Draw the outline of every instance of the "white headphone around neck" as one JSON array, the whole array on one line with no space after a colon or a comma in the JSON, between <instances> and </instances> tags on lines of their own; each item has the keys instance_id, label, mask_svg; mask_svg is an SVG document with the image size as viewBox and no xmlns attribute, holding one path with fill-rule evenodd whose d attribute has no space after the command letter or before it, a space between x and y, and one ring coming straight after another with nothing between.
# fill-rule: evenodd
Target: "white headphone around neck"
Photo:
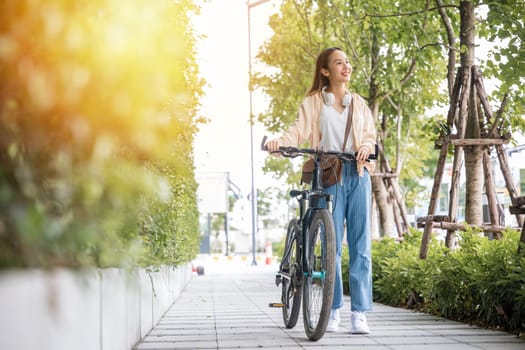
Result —
<instances>
[{"instance_id":1,"label":"white headphone around neck","mask_svg":"<svg viewBox=\"0 0 525 350\"><path fill-rule=\"evenodd\" d=\"M327 87L328 86L323 86L322 91L323 102L327 105L330 106L334 104L335 102L335 96L333 93L327 92L325 91ZM351 94L347 93L346 92L344 98L343 96L342 105L345 107L349 105L351 100Z\"/></svg>"}]
</instances>

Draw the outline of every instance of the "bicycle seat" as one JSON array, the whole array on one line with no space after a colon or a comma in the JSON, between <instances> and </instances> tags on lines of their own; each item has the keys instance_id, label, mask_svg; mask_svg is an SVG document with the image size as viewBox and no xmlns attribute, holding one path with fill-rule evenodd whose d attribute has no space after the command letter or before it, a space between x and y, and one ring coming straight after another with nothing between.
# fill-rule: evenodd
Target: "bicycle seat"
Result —
<instances>
[{"instance_id":1,"label":"bicycle seat","mask_svg":"<svg viewBox=\"0 0 525 350\"><path fill-rule=\"evenodd\" d=\"M303 190L291 190L290 192L290 196L293 198L300 196L308 192L309 191Z\"/></svg>"}]
</instances>

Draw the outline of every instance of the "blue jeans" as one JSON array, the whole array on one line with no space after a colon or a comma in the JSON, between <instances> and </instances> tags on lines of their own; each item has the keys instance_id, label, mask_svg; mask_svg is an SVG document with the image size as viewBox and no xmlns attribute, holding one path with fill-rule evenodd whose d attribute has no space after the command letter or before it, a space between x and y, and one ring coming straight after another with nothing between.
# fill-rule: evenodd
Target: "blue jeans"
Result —
<instances>
[{"instance_id":1,"label":"blue jeans","mask_svg":"<svg viewBox=\"0 0 525 350\"><path fill-rule=\"evenodd\" d=\"M344 162L342 177L342 185L340 182L324 189L324 192L332 195L333 205L333 215L336 237L336 276L332 309L337 309L342 307L344 303L343 296L343 286L341 268L342 246L345 224L346 223L346 235L349 251L349 279L351 310L364 312L372 310L372 280L370 219L371 213L371 182L369 173L365 168L363 177L358 175L355 162Z\"/></svg>"}]
</instances>

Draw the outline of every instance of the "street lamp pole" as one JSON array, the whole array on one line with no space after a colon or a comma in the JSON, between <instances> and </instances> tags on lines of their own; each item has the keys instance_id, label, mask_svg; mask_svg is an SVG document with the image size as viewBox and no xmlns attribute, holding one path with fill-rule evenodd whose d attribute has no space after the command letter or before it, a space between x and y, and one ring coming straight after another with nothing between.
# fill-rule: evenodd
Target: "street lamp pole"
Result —
<instances>
[{"instance_id":1,"label":"street lamp pole","mask_svg":"<svg viewBox=\"0 0 525 350\"><path fill-rule=\"evenodd\" d=\"M253 118L252 95L252 89L250 81L252 74L251 38L251 27L250 12L251 8L255 7L261 4L270 1L268 0L259 0L252 2L248 0L246 2L247 7L248 29L248 36L249 76L249 111L250 133L251 167L251 202L252 224L252 265L257 265L256 258L256 231L257 227L256 222L257 209L256 204L256 199L254 175L254 156L253 133L253 127L254 123Z\"/></svg>"}]
</instances>

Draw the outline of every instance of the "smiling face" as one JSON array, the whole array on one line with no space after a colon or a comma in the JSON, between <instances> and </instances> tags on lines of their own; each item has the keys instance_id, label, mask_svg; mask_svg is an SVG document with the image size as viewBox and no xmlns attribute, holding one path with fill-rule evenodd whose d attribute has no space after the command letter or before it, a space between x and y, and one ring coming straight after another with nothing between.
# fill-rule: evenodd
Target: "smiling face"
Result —
<instances>
[{"instance_id":1,"label":"smiling face","mask_svg":"<svg viewBox=\"0 0 525 350\"><path fill-rule=\"evenodd\" d=\"M314 73L313 82L308 94L312 94L320 92L324 86L329 86L333 88L338 85L337 89L341 88L341 85L345 85L349 82L352 70L352 68L346 55L343 50L337 47L330 47L321 52L317 58Z\"/></svg>"},{"instance_id":2,"label":"smiling face","mask_svg":"<svg viewBox=\"0 0 525 350\"><path fill-rule=\"evenodd\" d=\"M352 68L346 55L343 51L335 50L328 57L328 62L327 67L323 67L321 70L321 74L323 74L330 81L330 85L345 84L349 82L352 71Z\"/></svg>"}]
</instances>

